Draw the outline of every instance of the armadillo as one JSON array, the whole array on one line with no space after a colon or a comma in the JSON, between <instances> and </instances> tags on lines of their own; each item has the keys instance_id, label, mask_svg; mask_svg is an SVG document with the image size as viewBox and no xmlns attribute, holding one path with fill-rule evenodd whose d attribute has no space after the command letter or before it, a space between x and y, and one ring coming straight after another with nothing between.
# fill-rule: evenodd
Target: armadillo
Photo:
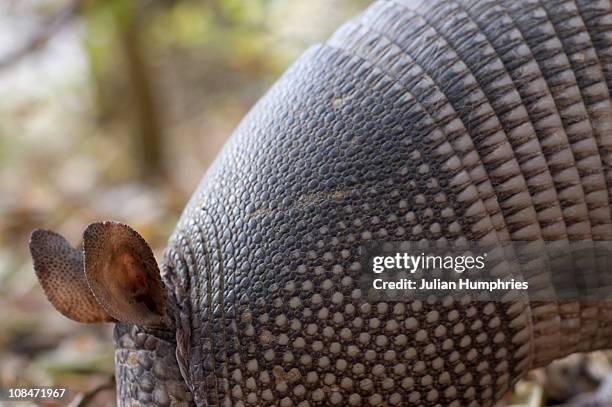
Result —
<instances>
[{"instance_id":1,"label":"armadillo","mask_svg":"<svg viewBox=\"0 0 612 407\"><path fill-rule=\"evenodd\" d=\"M379 0L335 32L327 42L308 49L245 117L205 175L171 237L160 268L144 238L125 224L109 221L91 224L84 232L82 248L74 248L60 235L43 229L32 233L30 245L35 271L50 302L64 315L79 322L115 322L117 401L119 405L276 406L490 406L502 397L527 371L573 352L606 348L612 346L612 307L609 301L590 302L572 301L366 301L359 284L360 246L369 241L457 240L482 241L611 241L612 147L612 6L608 0Z\"/></svg>"}]
</instances>

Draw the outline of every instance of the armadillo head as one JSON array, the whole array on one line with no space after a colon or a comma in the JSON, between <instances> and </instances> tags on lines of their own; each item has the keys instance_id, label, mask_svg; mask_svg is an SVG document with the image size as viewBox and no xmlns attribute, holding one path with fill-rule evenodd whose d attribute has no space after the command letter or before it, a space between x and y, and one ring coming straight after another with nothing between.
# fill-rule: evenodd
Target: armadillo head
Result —
<instances>
[{"instance_id":1,"label":"armadillo head","mask_svg":"<svg viewBox=\"0 0 612 407\"><path fill-rule=\"evenodd\" d=\"M172 300L173 296L167 290L150 247L138 233L124 224L114 222L93 223L84 231L82 251L73 248L67 240L57 233L45 230L37 230L31 235L30 248L37 276L49 300L57 310L70 319L85 323L116 322L115 330L117 395L119 405L168 405L174 402L188 402L191 396L181 373L181 369L176 356L175 314L176 307Z\"/></svg>"}]
</instances>

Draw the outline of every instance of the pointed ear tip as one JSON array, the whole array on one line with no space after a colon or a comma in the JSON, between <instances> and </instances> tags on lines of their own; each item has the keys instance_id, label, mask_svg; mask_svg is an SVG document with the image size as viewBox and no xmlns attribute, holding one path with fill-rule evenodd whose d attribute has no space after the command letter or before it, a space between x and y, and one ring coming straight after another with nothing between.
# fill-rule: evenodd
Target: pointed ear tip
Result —
<instances>
[{"instance_id":1,"label":"pointed ear tip","mask_svg":"<svg viewBox=\"0 0 612 407\"><path fill-rule=\"evenodd\" d=\"M33 230L30 235L29 242L31 245L33 241L34 242L38 241L45 235L52 232L48 230L40 228L36 228L38 229Z\"/></svg>"},{"instance_id":2,"label":"pointed ear tip","mask_svg":"<svg viewBox=\"0 0 612 407\"><path fill-rule=\"evenodd\" d=\"M117 228L134 232L134 229L124 223L110 220L99 222L95 222L88 225L84 232L84 237L89 236L108 229Z\"/></svg>"},{"instance_id":3,"label":"pointed ear tip","mask_svg":"<svg viewBox=\"0 0 612 407\"><path fill-rule=\"evenodd\" d=\"M83 239L86 243L92 239L96 238L96 236L103 232L108 227L107 222L95 222L90 224L86 227L86 228L83 233Z\"/></svg>"},{"instance_id":4,"label":"pointed ear tip","mask_svg":"<svg viewBox=\"0 0 612 407\"><path fill-rule=\"evenodd\" d=\"M142 235L132 227L124 223L115 221L107 220L107 221L91 223L85 230L83 233L83 239L85 247L98 241L107 239L118 240L124 239L136 242L150 250L150 247Z\"/></svg>"},{"instance_id":5,"label":"pointed ear tip","mask_svg":"<svg viewBox=\"0 0 612 407\"><path fill-rule=\"evenodd\" d=\"M32 231L29 238L28 245L30 249L31 254L34 255L37 251L41 249L47 245L47 240L49 237L62 238L61 235L49 230L39 228Z\"/></svg>"}]
</instances>

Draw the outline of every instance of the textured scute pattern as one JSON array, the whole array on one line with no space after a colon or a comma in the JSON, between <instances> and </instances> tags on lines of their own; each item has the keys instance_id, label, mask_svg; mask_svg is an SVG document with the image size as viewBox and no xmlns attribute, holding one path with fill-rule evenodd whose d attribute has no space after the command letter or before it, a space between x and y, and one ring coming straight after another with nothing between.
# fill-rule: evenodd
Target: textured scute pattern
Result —
<instances>
[{"instance_id":1,"label":"textured scute pattern","mask_svg":"<svg viewBox=\"0 0 612 407\"><path fill-rule=\"evenodd\" d=\"M422 2L417 9L424 21L423 27L440 37L440 41L448 49L447 54L455 53L474 77L494 110L513 150L521 171L525 178L537 215L543 237L549 240L567 237L566 229L554 184L533 125L530 120L524 103L505 67L487 39L465 12L454 2L433 0ZM397 1L401 5L411 4L411 1Z\"/></svg>"},{"instance_id":2,"label":"textured scute pattern","mask_svg":"<svg viewBox=\"0 0 612 407\"><path fill-rule=\"evenodd\" d=\"M394 40L440 85L444 93L456 110L473 140L493 182L498 201L505 214L506 224L510 232L525 240L540 239L542 235L532 200L527 187L527 177L531 174L523 174L515 154L502 125L494 110L473 74L459 56L433 28L429 26L424 18L413 11L399 5L388 2L378 2L364 12L361 18L364 24Z\"/></svg>"},{"instance_id":3,"label":"textured scute pattern","mask_svg":"<svg viewBox=\"0 0 612 407\"><path fill-rule=\"evenodd\" d=\"M609 170L610 160L608 156L610 150L607 144L612 141L611 124L612 106L610 102L608 90L602 70L588 32L574 0L553 2L549 1L542 2L545 13L562 45L562 50L567 57L564 68L575 75L576 85L571 88L578 90L583 101L593 132L593 136L603 163L603 172L608 189L612 186ZM584 326L596 329L599 316L599 306L595 304L578 304L579 313L585 316L580 323ZM604 218L593 222L595 239L611 240L609 218ZM585 338L575 345L575 350L587 350L592 348L592 338ZM609 214L609 205L591 206L593 216ZM603 196L603 190L599 193Z\"/></svg>"},{"instance_id":4,"label":"textured scute pattern","mask_svg":"<svg viewBox=\"0 0 612 407\"><path fill-rule=\"evenodd\" d=\"M449 405L484 405L504 393L512 382L528 365L530 353L527 310L521 304L457 303L453 301L405 304L365 304L358 289L359 269L358 246L371 239L483 239L496 231L484 215L482 201L451 149L436 134L436 126L400 85L361 59L325 47L312 50L293 67L251 114L258 122L245 121L230 144L202 187L203 206L194 205L178 230L187 247L181 250L186 263L201 271L189 296L190 308L203 310L191 318L188 368L196 402L203 404L256 405L370 405L414 403Z\"/></svg>"},{"instance_id":5,"label":"textured scute pattern","mask_svg":"<svg viewBox=\"0 0 612 407\"><path fill-rule=\"evenodd\" d=\"M489 214L499 240L509 240L509 236L496 195L485 168L482 163L470 136L452 106L428 74L395 44L387 38L358 24L347 23L341 28L327 41L328 45L341 49L376 64L378 68L398 82L406 91L414 95L423 108L442 132L460 159L476 188Z\"/></svg>"},{"instance_id":6,"label":"textured scute pattern","mask_svg":"<svg viewBox=\"0 0 612 407\"><path fill-rule=\"evenodd\" d=\"M596 51L584 21L575 2L571 1L556 3L548 1L544 3L558 35L561 39L563 46L575 75L597 139L600 153L604 162L604 173L608 174L607 181L611 183L608 170L611 164L609 155L612 147L610 143L612 127L612 112L609 91L606 84L604 74Z\"/></svg>"},{"instance_id":7,"label":"textured scute pattern","mask_svg":"<svg viewBox=\"0 0 612 407\"><path fill-rule=\"evenodd\" d=\"M612 95L612 2L609 0L576 0L578 11L583 20L590 37L591 43L594 48L597 55L604 78L608 88L608 95ZM608 301L599 308L597 324L597 334L591 343L591 347L599 349L603 347L609 346L610 329L612 312L612 302ZM608 150L607 155L610 156L609 140L604 140L604 150ZM606 169L609 180L610 178L609 165ZM608 182L608 192L611 188L610 182Z\"/></svg>"},{"instance_id":8,"label":"textured scute pattern","mask_svg":"<svg viewBox=\"0 0 612 407\"><path fill-rule=\"evenodd\" d=\"M603 92L597 81L596 58L588 54L589 37L583 31L580 17L571 12L573 4L560 2L542 2L530 0L521 5L508 1L504 2L538 61L552 91L576 158L577 167L583 175L581 179L589 206L593 239L610 240L609 195L610 182L606 178L606 146L611 141L609 131L609 106L602 109L594 107L600 100L591 96ZM596 333L600 326L607 326L608 304L561 303L560 307L561 347L565 353L593 348L594 342L601 342L602 333ZM541 354L555 354L551 351L545 351L549 344L544 343ZM550 306L544 303L539 309L545 310ZM543 313L536 309L534 315ZM547 325L546 319L541 323Z\"/></svg>"},{"instance_id":9,"label":"textured scute pattern","mask_svg":"<svg viewBox=\"0 0 612 407\"><path fill-rule=\"evenodd\" d=\"M564 220L559 211L559 203L547 167L532 129L527 128L522 103L506 73L482 34L469 31L448 23L454 21L452 13L436 19L428 14L436 14L435 10L427 9L422 15L406 7L415 6L415 2L378 2L361 16L363 23L393 39L426 70L441 87L445 86L446 94L463 119L494 182L497 197L513 240L535 240L539 239L556 240L567 237ZM554 339L559 340L559 336L546 334L559 331L558 312L548 304L545 313L537 313L533 329L545 340L535 356L550 360L551 350L557 348ZM448 31L458 31L480 43L480 47L470 48L464 45L456 50L452 48L451 39L456 46L461 39ZM524 271L528 280L541 280L544 266L531 265ZM518 258L522 261L529 258L528 253L518 253ZM438 26L436 20L446 21L450 28ZM475 58L466 56L479 50L481 54ZM539 285L544 288L551 285L544 282ZM487 83L485 90L481 88L480 83ZM447 84L459 84L455 89ZM439 5L438 1L427 5ZM463 20L469 20L463 12ZM472 102L466 105L466 98ZM452 7L458 15L457 7Z\"/></svg>"},{"instance_id":10,"label":"textured scute pattern","mask_svg":"<svg viewBox=\"0 0 612 407\"><path fill-rule=\"evenodd\" d=\"M398 79L410 89L414 89L419 98L436 119L436 123L445 130L448 137L462 154L463 161L467 163L472 170L473 180L480 180L480 185L486 188L479 188L482 198L488 201L487 209L498 215L501 220L495 223L499 240L509 240L511 236L506 228L496 195L493 190L492 198L488 193L492 188L487 176L486 170L481 172L482 165L479 161L479 153L471 142L470 135L456 118L453 107L449 106L444 95L439 92L438 86L428 75L409 55L402 52L399 46L389 38L364 26L348 23L327 42L374 61L393 76ZM531 265L536 278L540 278L542 266L537 265ZM514 239L520 239L519 230L511 234ZM525 260L529 258L528 253L522 252L519 256ZM488 168L491 172L494 168L495 162L489 162ZM449 120L445 116L450 117L451 126L445 126ZM569 168L574 168L570 157ZM548 329L551 325L549 321L545 321ZM552 154L560 152L558 147ZM546 345L550 345L550 340L546 340ZM563 156L560 160L557 155L557 160L563 162ZM545 357L546 354L539 353Z\"/></svg>"},{"instance_id":11,"label":"textured scute pattern","mask_svg":"<svg viewBox=\"0 0 612 407\"><path fill-rule=\"evenodd\" d=\"M582 182L586 192L590 194L590 209L596 238L610 239L610 226L608 202L603 201L606 184L600 152L597 145L610 138L609 134L601 133L609 120L604 117L590 117L594 111L593 105L594 99L585 97L590 93L597 93L598 85L591 80L585 81L587 60L593 61L593 55L589 58L585 48L579 54L571 44L572 38L579 38L579 31L567 28L573 24L579 27L580 20L576 17L572 18L560 4L548 5L548 9L554 8L550 15L540 2L530 2L524 10L515 9L514 13L521 13L521 18L517 19L518 26L522 28L527 42L532 48L552 91L572 145L578 168L585 175L593 174L587 179L583 178ZM591 61L591 72L596 70ZM582 42L588 42L588 38L583 37ZM594 71L591 76L596 77Z\"/></svg>"},{"instance_id":12,"label":"textured scute pattern","mask_svg":"<svg viewBox=\"0 0 612 407\"><path fill-rule=\"evenodd\" d=\"M86 323L97 322L109 322L114 320L100 305L95 298L88 285L84 272L84 261L82 252L72 247L69 242L59 234L44 230L37 230L32 235L30 241L30 249L36 274L49 300L57 310L67 317L77 321Z\"/></svg>"},{"instance_id":13,"label":"textured scute pattern","mask_svg":"<svg viewBox=\"0 0 612 407\"><path fill-rule=\"evenodd\" d=\"M115 370L117 385L117 400L119 405L126 406L145 406L164 407L189 405L193 400L188 388L182 378L175 356L175 347L172 336L163 340L167 333L149 332L145 329L123 323L118 323L115 329L115 341L116 345L115 358Z\"/></svg>"},{"instance_id":14,"label":"textured scute pattern","mask_svg":"<svg viewBox=\"0 0 612 407\"><path fill-rule=\"evenodd\" d=\"M525 46L524 38L506 11L495 2L488 0L484 1L461 1L461 6L490 42L511 78L523 102L548 162L548 167L553 177L561 205L564 210L564 215L569 237L590 236L590 230L574 232L575 225L582 228L591 226L585 220L584 195L567 135L548 85L529 47ZM496 21L496 24L488 24L489 21Z\"/></svg>"},{"instance_id":15,"label":"textured scute pattern","mask_svg":"<svg viewBox=\"0 0 612 407\"><path fill-rule=\"evenodd\" d=\"M612 3L608 0L576 0L579 12L585 23L593 44L596 50L608 87L609 92L612 91Z\"/></svg>"},{"instance_id":16,"label":"textured scute pattern","mask_svg":"<svg viewBox=\"0 0 612 407\"><path fill-rule=\"evenodd\" d=\"M544 5L562 42L564 51L567 55L571 67L573 71L588 113L600 155L603 162L603 171L609 191L612 191L612 173L608 170L612 164L612 107L609 92L601 65L584 21L575 2L574 1L556 2L546 1ZM608 214L608 218L604 220L608 226L603 232L602 240L612 240L612 232L609 226L609 207L601 208L606 210L592 211L596 213Z\"/></svg>"},{"instance_id":17,"label":"textured scute pattern","mask_svg":"<svg viewBox=\"0 0 612 407\"><path fill-rule=\"evenodd\" d=\"M202 182L184 212L167 252L165 282L175 309L176 370L182 373L197 405L242 406L360 406L365 405L490 406L528 369L574 351L609 346L612 340L611 304L567 302L493 303L444 299L406 303L367 303L359 290L360 248L370 240L476 240L480 241L610 239L612 232L608 173L610 54L610 7L599 2L522 0L379 1L336 32L326 44L310 49L279 81L243 121ZM546 287L551 275L541 272L556 263L554 258L532 262L528 252L518 254L527 277ZM142 354L127 347L116 354L122 368ZM142 384L124 384L119 389L135 398Z\"/></svg>"}]
</instances>

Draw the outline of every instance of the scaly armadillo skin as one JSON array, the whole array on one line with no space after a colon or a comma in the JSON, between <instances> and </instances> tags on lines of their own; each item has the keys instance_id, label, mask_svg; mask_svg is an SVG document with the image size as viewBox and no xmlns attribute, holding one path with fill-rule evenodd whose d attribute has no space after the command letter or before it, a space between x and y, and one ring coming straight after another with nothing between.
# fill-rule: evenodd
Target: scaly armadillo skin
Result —
<instances>
[{"instance_id":1,"label":"scaly armadillo skin","mask_svg":"<svg viewBox=\"0 0 612 407\"><path fill-rule=\"evenodd\" d=\"M379 0L333 35L326 44L310 48L282 77L241 123L188 203L166 252L163 280L168 288L176 338L167 338L149 330L117 323L117 376L120 405L281 406L491 406L527 371L571 352L610 347L612 340L612 307L609 302L460 302L450 298L427 301L367 303L359 290L360 247L372 240L464 239L474 241L610 240L612 236L610 209L610 106L612 18L609 2L512 0L395 1ZM547 264L555 265L555 258L533 262L524 255L528 278L550 283ZM155 368L163 360L167 373Z\"/></svg>"},{"instance_id":2,"label":"scaly armadillo skin","mask_svg":"<svg viewBox=\"0 0 612 407\"><path fill-rule=\"evenodd\" d=\"M490 179L471 138L452 106L431 78L406 54L394 43L385 37L358 24L347 23L341 28L327 41L328 45L344 50L374 63L384 72L396 80L409 92L413 94L441 130L460 158L463 165L468 172L472 181L476 187L494 226L500 240L509 240L510 237ZM492 165L487 168L492 170Z\"/></svg>"},{"instance_id":3,"label":"scaly armadillo skin","mask_svg":"<svg viewBox=\"0 0 612 407\"><path fill-rule=\"evenodd\" d=\"M584 0L576 0L578 10L584 21L593 45L595 48L609 91L612 89L612 3L608 0L598 0L594 1Z\"/></svg>"},{"instance_id":4,"label":"scaly armadillo skin","mask_svg":"<svg viewBox=\"0 0 612 407\"><path fill-rule=\"evenodd\" d=\"M206 310L190 321L191 340L184 357L196 402L213 404L234 403L286 404L355 405L405 401L460 402L462 398L493 399L506 391L515 369L524 370L529 364L531 345L526 307L487 303L465 306L415 303L407 306L363 303L358 286L358 244L370 238L459 237L478 240L496 234L490 222L482 223L482 213L469 214L475 203L483 206L469 178L457 185L452 174L463 169L452 166L445 172L446 158L434 153L443 141L432 141L425 117L397 83L360 59L323 47L313 50L294 66L256 109L257 129L241 127L226 151L233 159L229 162L218 161L213 170L227 177L228 185L203 183L203 188L227 188L232 204L245 207L230 212L222 202L195 209L181 228L196 227L199 238L188 246L206 245L200 260L184 260L207 272L205 278L196 282L189 299L192 309ZM343 125L346 136L330 139L321 128L339 131ZM285 136L272 142L262 135L271 131ZM367 90L363 104L349 102ZM308 105L337 107L308 112ZM447 366L441 356L445 353L457 360ZM248 144L256 154L238 153ZM470 329L464 322L469 314L475 318ZM264 177L250 182L248 174L258 173ZM304 150L295 138L314 146ZM220 196L212 191L203 193L202 198ZM178 232L191 242L190 231ZM288 118L278 129L278 116ZM263 151L276 150L271 159ZM193 251L181 248L187 258ZM499 349L495 342L508 342Z\"/></svg>"},{"instance_id":5,"label":"scaly armadillo skin","mask_svg":"<svg viewBox=\"0 0 612 407\"><path fill-rule=\"evenodd\" d=\"M533 32L528 41L536 51L537 58L545 73L558 101L561 117L567 119L568 134L583 147L589 148L576 153L575 155L588 157L591 162L591 168L598 168L604 156L600 147L609 138L609 134L601 134L600 130L609 125L609 118L603 117L594 118L594 112L593 99L588 97L588 93L604 93L608 90L604 83L597 84L597 74L593 73L593 78L585 80L586 74L577 62L572 63L571 59L575 60L578 56L575 52L573 58L565 53L572 50L571 42L573 37L563 25L567 25L570 20L559 4L555 6L558 13L550 22L548 12L537 1L529 13L532 17L532 21L526 18L521 19L519 26L526 28L529 23ZM595 209L601 207L603 213L609 216L609 209L595 203ZM610 180L597 180L598 190ZM586 62L588 48L579 54ZM609 232L607 228L602 238L609 238ZM588 187L592 182L587 181L583 184ZM602 175L607 172L602 164ZM609 220L605 219L603 224L609 224ZM595 225L601 224L601 221L594 221ZM599 91L592 91L597 88L604 89ZM573 23L579 26L580 20ZM533 21L542 22L534 25ZM592 213L598 213L592 208ZM568 126L573 122L573 127Z\"/></svg>"},{"instance_id":6,"label":"scaly armadillo skin","mask_svg":"<svg viewBox=\"0 0 612 407\"><path fill-rule=\"evenodd\" d=\"M415 12L403 13L399 6L391 3L380 3L364 13L362 18L366 25L370 25L402 44L407 51L412 54L425 66L442 66L452 64L458 73L452 76L452 68L441 71L432 70L438 83L462 83L461 89L467 91L482 106L487 106L488 101L478 85L478 81L457 53L448 50L449 46L444 38L426 23L426 19ZM477 140L477 148L486 157L487 153L498 162L513 159L515 166L512 172L496 171L495 164L489 164L489 173L499 178L493 181L499 186L499 179L514 174L520 175L516 180L521 181L521 194L511 195L513 200L504 205L503 198L507 194L498 187L497 196L505 210L506 218L519 220L517 228L512 227L513 220L509 221L512 238L516 240L529 239L533 236L537 239L542 239L543 235L550 241L565 237L563 220L558 213L554 215L557 227L551 229L551 223L542 218L538 223L536 218L528 215L523 211L515 213L524 208L528 211L539 211L529 201L528 183L523 176L520 163L512 156L513 147L508 141L501 123L495 122L500 141L494 144L493 152L486 148L497 136L489 136L485 132L483 138L485 144L478 144L479 131L471 131L472 136ZM523 161L522 167L531 170L526 177L532 177L531 185L539 189L535 193L539 196L551 196L550 191L538 178L544 168L540 162L540 170L533 169L533 162ZM538 315L534 326L539 330L541 326L547 331L560 329L550 325L561 323L550 317L559 313L548 311L543 317ZM481 75L485 74L485 81L489 81L493 78L503 76L503 65L491 59L492 51L489 58L482 58L502 72L480 70ZM456 106L465 106L465 93L460 92L446 91ZM557 346L551 346L550 339L556 336L548 336L548 340L543 350L536 353L538 357L550 358L550 350ZM473 114L471 106L463 107L463 120L468 123ZM413 39L422 32L428 33L431 40L423 40L421 44ZM522 128L522 121L515 121L514 128L510 130L515 134ZM502 85L491 84L489 88L513 91ZM516 197L526 197L523 206L516 206ZM525 228L525 219L530 219L536 223L529 228ZM524 144L520 147L515 141L515 146L522 149L524 157L529 156ZM420 29L427 31L410 30L411 24L417 24ZM503 146L509 153L500 153L499 148ZM510 108L498 105L506 113ZM517 102L509 106L517 110ZM395 19L399 21L395 25L390 22ZM436 49L436 54L432 55L431 48ZM395 18L396 14L403 14L400 18ZM489 105L486 111L494 111ZM540 207L543 211L547 212L547 207ZM547 304L546 310L550 310L551 305ZM495 97L504 97L502 93ZM507 127L513 127L510 122ZM542 324L538 323L543 318ZM553 234L556 229L557 235ZM517 97L514 92L513 97Z\"/></svg>"},{"instance_id":7,"label":"scaly armadillo skin","mask_svg":"<svg viewBox=\"0 0 612 407\"><path fill-rule=\"evenodd\" d=\"M367 25L398 42L432 77L436 82L441 84L443 91L460 116L477 148L486 167L489 176L497 187L495 192L500 205L507 213L505 222L511 234L520 230L523 239L541 238L541 233L536 217L536 212L529 194L526 181L516 157L498 118L475 78L457 55L445 46L442 39L431 29L427 30L422 17L406 11L397 4L380 2L375 4L363 13L362 18ZM402 26L411 27L411 22L419 24L420 28L403 30ZM512 210L510 214L508 208Z\"/></svg>"},{"instance_id":8,"label":"scaly armadillo skin","mask_svg":"<svg viewBox=\"0 0 612 407\"><path fill-rule=\"evenodd\" d=\"M117 398L118 404L127 406L140 405L144 406L153 405L163 406L174 405L189 405L192 401L192 396L182 377L175 354L174 338L165 336L163 332L150 332L132 325L119 323L115 330L115 342L117 349L115 353L116 376L117 380Z\"/></svg>"}]
</instances>

